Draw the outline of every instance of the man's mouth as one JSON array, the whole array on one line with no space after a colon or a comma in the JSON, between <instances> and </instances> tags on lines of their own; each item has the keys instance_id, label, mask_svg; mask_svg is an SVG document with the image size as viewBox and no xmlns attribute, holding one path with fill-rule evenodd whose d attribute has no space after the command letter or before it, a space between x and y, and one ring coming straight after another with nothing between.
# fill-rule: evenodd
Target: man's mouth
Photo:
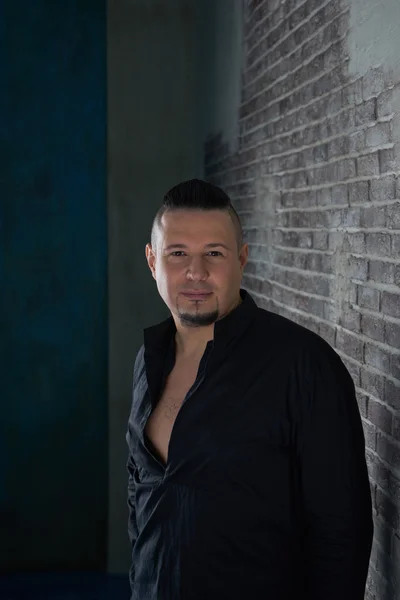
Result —
<instances>
[{"instance_id":1,"label":"man's mouth","mask_svg":"<svg viewBox=\"0 0 400 600\"><path fill-rule=\"evenodd\" d=\"M190 299L205 299L210 296L213 292L201 291L184 291L186 292L181 292L184 296Z\"/></svg>"}]
</instances>

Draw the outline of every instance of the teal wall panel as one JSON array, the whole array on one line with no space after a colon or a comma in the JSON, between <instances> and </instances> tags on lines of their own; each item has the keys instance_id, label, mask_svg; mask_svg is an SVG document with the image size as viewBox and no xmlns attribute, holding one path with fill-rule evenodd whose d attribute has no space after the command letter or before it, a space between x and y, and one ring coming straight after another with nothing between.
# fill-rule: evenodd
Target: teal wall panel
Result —
<instances>
[{"instance_id":1,"label":"teal wall panel","mask_svg":"<svg viewBox=\"0 0 400 600\"><path fill-rule=\"evenodd\" d=\"M0 345L1 409L0 432L0 566L6 571L41 569L105 569L107 555L107 460L107 219L106 196L106 2L101 0L70 0L61 3L50 0L0 0L0 75L1 79L0 118Z\"/></svg>"}]
</instances>

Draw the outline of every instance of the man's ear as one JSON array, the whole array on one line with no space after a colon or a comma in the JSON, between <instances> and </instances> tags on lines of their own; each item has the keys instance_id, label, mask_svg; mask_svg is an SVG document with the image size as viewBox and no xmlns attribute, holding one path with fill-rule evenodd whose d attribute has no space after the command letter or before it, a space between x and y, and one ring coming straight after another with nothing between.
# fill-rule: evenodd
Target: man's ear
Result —
<instances>
[{"instance_id":1,"label":"man's ear","mask_svg":"<svg viewBox=\"0 0 400 600\"><path fill-rule=\"evenodd\" d=\"M145 249L146 258L153 277L155 279L156 279L156 275L155 262L156 262L155 257L155 253L152 248L151 243L147 243Z\"/></svg>"},{"instance_id":2,"label":"man's ear","mask_svg":"<svg viewBox=\"0 0 400 600\"><path fill-rule=\"evenodd\" d=\"M249 249L247 242L245 245L244 243L240 251L239 258L241 265L241 270L243 271L248 261Z\"/></svg>"}]
</instances>

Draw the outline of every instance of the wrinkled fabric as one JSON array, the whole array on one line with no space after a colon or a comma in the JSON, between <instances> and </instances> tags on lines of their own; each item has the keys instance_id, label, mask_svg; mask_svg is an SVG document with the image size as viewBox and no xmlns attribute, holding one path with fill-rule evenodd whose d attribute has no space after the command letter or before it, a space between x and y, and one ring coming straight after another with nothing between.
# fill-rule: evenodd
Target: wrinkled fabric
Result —
<instances>
[{"instance_id":1,"label":"wrinkled fabric","mask_svg":"<svg viewBox=\"0 0 400 600\"><path fill-rule=\"evenodd\" d=\"M216 323L213 340L208 343L200 364L196 380L186 396L173 426L166 466L144 432L149 415L156 404L175 361L175 325L172 317L144 331L144 343L136 358L133 382L133 398L127 433L129 452L128 477L129 535L132 547L132 566L130 572L131 600L286 600L301 596L311 600L363 600L373 535L372 505L365 456L365 442L361 419L351 378L336 352L319 336L287 319L257 307L249 293L241 289L242 304Z\"/></svg>"}]
</instances>

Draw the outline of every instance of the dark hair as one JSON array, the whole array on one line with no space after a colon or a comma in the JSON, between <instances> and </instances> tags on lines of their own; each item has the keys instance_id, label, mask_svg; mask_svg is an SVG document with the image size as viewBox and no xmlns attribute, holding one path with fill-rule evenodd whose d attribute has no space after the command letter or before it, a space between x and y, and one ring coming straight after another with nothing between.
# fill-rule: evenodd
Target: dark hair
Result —
<instances>
[{"instance_id":1,"label":"dark hair","mask_svg":"<svg viewBox=\"0 0 400 600\"><path fill-rule=\"evenodd\" d=\"M239 251L243 243L243 232L239 217L236 211L232 205L229 196L220 188L209 182L198 179L192 179L180 183L169 190L165 195L163 199L163 203L156 215L153 222L151 234L151 243L154 248L156 242L155 237L156 228L161 226L161 218L166 211L187 210L219 210L228 212L235 227L238 247Z\"/></svg>"}]
</instances>

